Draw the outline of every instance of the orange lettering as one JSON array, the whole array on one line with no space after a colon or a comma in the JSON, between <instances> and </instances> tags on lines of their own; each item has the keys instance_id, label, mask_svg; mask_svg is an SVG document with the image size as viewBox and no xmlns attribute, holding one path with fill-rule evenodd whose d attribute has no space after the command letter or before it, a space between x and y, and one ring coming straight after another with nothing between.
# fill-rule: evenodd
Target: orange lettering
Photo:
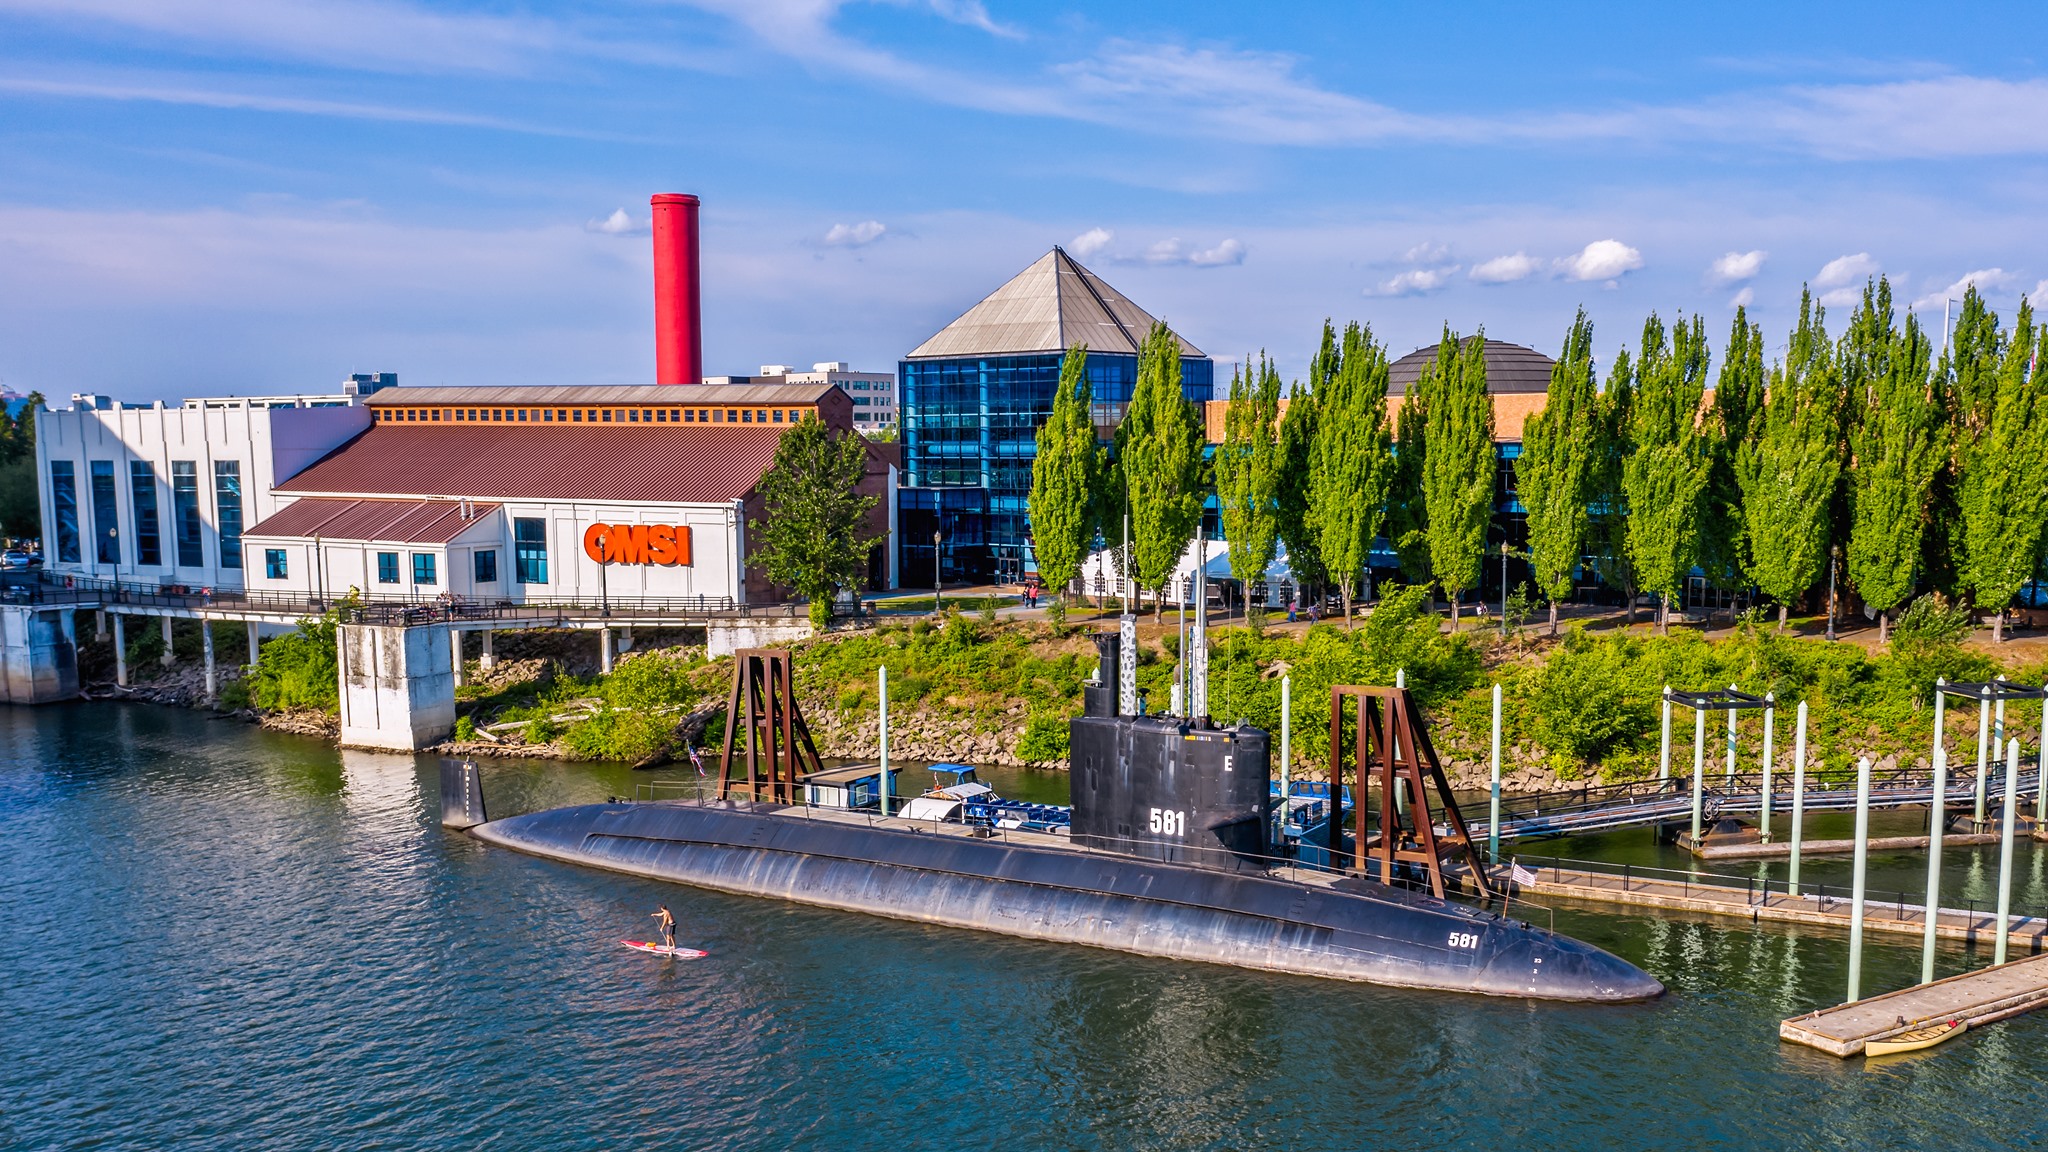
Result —
<instances>
[{"instance_id":1,"label":"orange lettering","mask_svg":"<svg viewBox=\"0 0 2048 1152\"><path fill-rule=\"evenodd\" d=\"M649 561L654 564L663 565L672 565L676 563L677 556L676 541L676 529L669 525L650 525L649 540Z\"/></svg>"},{"instance_id":2,"label":"orange lettering","mask_svg":"<svg viewBox=\"0 0 2048 1152\"><path fill-rule=\"evenodd\" d=\"M583 547L586 554L596 562L603 563L606 559L606 537L607 526L601 523L591 525L583 535Z\"/></svg>"},{"instance_id":3,"label":"orange lettering","mask_svg":"<svg viewBox=\"0 0 2048 1152\"><path fill-rule=\"evenodd\" d=\"M612 525L607 537L606 560L612 562L642 564L647 563L648 547L648 527L644 525Z\"/></svg>"},{"instance_id":4,"label":"orange lettering","mask_svg":"<svg viewBox=\"0 0 2048 1152\"><path fill-rule=\"evenodd\" d=\"M689 526L675 526L676 563L685 566L692 566L691 530Z\"/></svg>"}]
</instances>

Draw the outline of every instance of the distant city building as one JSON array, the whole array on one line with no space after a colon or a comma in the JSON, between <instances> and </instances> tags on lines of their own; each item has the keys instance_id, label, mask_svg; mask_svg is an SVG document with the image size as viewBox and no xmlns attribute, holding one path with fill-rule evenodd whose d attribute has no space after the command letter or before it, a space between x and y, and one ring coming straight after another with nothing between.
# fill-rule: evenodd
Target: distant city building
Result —
<instances>
[{"instance_id":1,"label":"distant city building","mask_svg":"<svg viewBox=\"0 0 2048 1152\"><path fill-rule=\"evenodd\" d=\"M816 362L808 372L797 370L794 366L777 364L761 365L753 376L715 376L704 379L706 384L829 384L837 387L853 401L853 426L864 433L877 433L894 429L899 421L894 375L853 371L845 361Z\"/></svg>"},{"instance_id":2,"label":"distant city building","mask_svg":"<svg viewBox=\"0 0 2048 1152\"><path fill-rule=\"evenodd\" d=\"M1107 441L1120 421L1135 389L1139 346L1156 320L1057 247L915 349L899 364L905 478L899 511L899 569L906 584L921 585L937 570L948 580L1018 579L1034 562L1029 554L1028 500L1038 429L1048 418L1067 348L1085 345L1098 436ZM1182 392L1192 402L1208 402L1213 394L1214 363L1198 349L1181 338Z\"/></svg>"}]
</instances>

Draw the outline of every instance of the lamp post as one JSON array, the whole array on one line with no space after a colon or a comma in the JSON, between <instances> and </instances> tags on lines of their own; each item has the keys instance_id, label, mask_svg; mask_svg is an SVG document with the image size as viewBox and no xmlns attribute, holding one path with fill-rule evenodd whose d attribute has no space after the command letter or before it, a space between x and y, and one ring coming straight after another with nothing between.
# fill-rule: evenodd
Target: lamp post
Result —
<instances>
[{"instance_id":1,"label":"lamp post","mask_svg":"<svg viewBox=\"0 0 2048 1152\"><path fill-rule=\"evenodd\" d=\"M935 576L934 593L934 614L939 613L942 591L942 562L941 558L942 530L935 529L933 534L934 550L934 572Z\"/></svg>"},{"instance_id":2,"label":"lamp post","mask_svg":"<svg viewBox=\"0 0 2048 1152\"><path fill-rule=\"evenodd\" d=\"M1507 570L1509 554L1508 544L1504 536L1501 546L1501 592L1500 635L1504 640L1508 634L1507 606L1508 596L1508 581Z\"/></svg>"},{"instance_id":3,"label":"lamp post","mask_svg":"<svg viewBox=\"0 0 2048 1152\"><path fill-rule=\"evenodd\" d=\"M1836 617L1836 577L1840 551L1840 547L1838 543L1830 548L1829 586L1827 614L1826 639L1831 642L1837 640L1835 627Z\"/></svg>"}]
</instances>

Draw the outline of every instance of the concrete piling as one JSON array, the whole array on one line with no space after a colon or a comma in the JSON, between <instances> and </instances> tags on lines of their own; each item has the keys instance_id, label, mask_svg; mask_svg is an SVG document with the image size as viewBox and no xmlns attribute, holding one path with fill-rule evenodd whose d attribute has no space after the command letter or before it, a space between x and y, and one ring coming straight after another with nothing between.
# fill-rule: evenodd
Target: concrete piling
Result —
<instances>
[{"instance_id":1,"label":"concrete piling","mask_svg":"<svg viewBox=\"0 0 2048 1152\"><path fill-rule=\"evenodd\" d=\"M1737 734L1738 709L1730 707L1727 711L1726 762L1724 782L1731 780L1736 768L1737 754ZM1732 684L1728 687L1731 692L1737 690L1737 686Z\"/></svg>"},{"instance_id":2,"label":"concrete piling","mask_svg":"<svg viewBox=\"0 0 2048 1152\"><path fill-rule=\"evenodd\" d=\"M1921 983L1933 982L1942 860L1942 841L1946 820L1944 807L1947 769L1945 748L1940 744L1938 735L1933 754L1933 790L1929 814L1930 824L1928 848L1928 867Z\"/></svg>"},{"instance_id":3,"label":"concrete piling","mask_svg":"<svg viewBox=\"0 0 2048 1152\"><path fill-rule=\"evenodd\" d=\"M463 687L465 680L464 672L463 635L460 631L450 628L451 656L454 686L458 688Z\"/></svg>"},{"instance_id":4,"label":"concrete piling","mask_svg":"<svg viewBox=\"0 0 2048 1152\"><path fill-rule=\"evenodd\" d=\"M611 628L600 628L598 631L600 670L602 674L612 673L614 664L613 651L613 634Z\"/></svg>"},{"instance_id":5,"label":"concrete piling","mask_svg":"<svg viewBox=\"0 0 2048 1152\"><path fill-rule=\"evenodd\" d=\"M1496 682L1492 691L1490 816L1489 825L1489 864L1498 864L1500 842L1502 746L1502 687Z\"/></svg>"},{"instance_id":6,"label":"concrete piling","mask_svg":"<svg viewBox=\"0 0 2048 1152\"><path fill-rule=\"evenodd\" d=\"M1761 762L1762 779L1761 786L1759 829L1762 841L1767 842L1771 840L1772 794L1772 777L1774 746L1774 694L1767 693L1763 722L1763 746Z\"/></svg>"},{"instance_id":7,"label":"concrete piling","mask_svg":"<svg viewBox=\"0 0 2048 1152\"><path fill-rule=\"evenodd\" d=\"M1281 686L1280 776L1280 784L1283 825L1291 792L1291 678L1283 675Z\"/></svg>"},{"instance_id":8,"label":"concrete piling","mask_svg":"<svg viewBox=\"0 0 2048 1152\"><path fill-rule=\"evenodd\" d=\"M1989 757L1991 753L1989 743L1991 703L1990 698L1991 688L1987 685L1981 690L1979 710L1979 726L1975 782L1973 823L1980 828L1986 819L1986 783Z\"/></svg>"},{"instance_id":9,"label":"concrete piling","mask_svg":"<svg viewBox=\"0 0 2048 1152\"><path fill-rule=\"evenodd\" d=\"M1705 736L1706 710L1695 708L1696 721L1691 806L1691 837L1693 845L1698 846L1702 835L1704 742Z\"/></svg>"},{"instance_id":10,"label":"concrete piling","mask_svg":"<svg viewBox=\"0 0 2048 1152\"><path fill-rule=\"evenodd\" d=\"M167 668L173 666L175 659L173 636L173 620L168 616L160 617L163 646L163 651L160 657L160 664Z\"/></svg>"},{"instance_id":11,"label":"concrete piling","mask_svg":"<svg viewBox=\"0 0 2048 1152\"><path fill-rule=\"evenodd\" d=\"M486 674L495 668L494 642L494 631L487 628L482 633L480 659L480 670Z\"/></svg>"},{"instance_id":12,"label":"concrete piling","mask_svg":"<svg viewBox=\"0 0 2048 1152\"><path fill-rule=\"evenodd\" d=\"M246 619L245 626L249 658L248 663L252 668L260 662L260 625L255 619Z\"/></svg>"},{"instance_id":13,"label":"concrete piling","mask_svg":"<svg viewBox=\"0 0 2048 1152\"><path fill-rule=\"evenodd\" d=\"M129 676L126 651L124 618L120 614L115 614L112 621L116 667L116 682L118 686L125 687L129 685Z\"/></svg>"},{"instance_id":14,"label":"concrete piling","mask_svg":"<svg viewBox=\"0 0 2048 1152\"><path fill-rule=\"evenodd\" d=\"M212 623L211 619L201 619L201 624L205 698L211 703L216 697L217 678Z\"/></svg>"},{"instance_id":15,"label":"concrete piling","mask_svg":"<svg viewBox=\"0 0 2048 1152\"><path fill-rule=\"evenodd\" d=\"M1659 774L1659 781L1668 780L1670 775L1670 759L1673 706L1670 686L1665 684L1662 693L1662 713L1660 747Z\"/></svg>"},{"instance_id":16,"label":"concrete piling","mask_svg":"<svg viewBox=\"0 0 2048 1152\"><path fill-rule=\"evenodd\" d=\"M2001 843L1997 907L1997 922L1994 945L1994 966L2007 962L2010 919L2011 888L2017 804L2017 779L2020 760L2019 740L2015 738L2007 743L2006 768L2001 815Z\"/></svg>"},{"instance_id":17,"label":"concrete piling","mask_svg":"<svg viewBox=\"0 0 2048 1152\"><path fill-rule=\"evenodd\" d=\"M1858 777L1850 929L1850 949L1846 1004L1860 1000L1860 971L1862 955L1868 846L1869 793L1871 769L1868 757L1858 761Z\"/></svg>"},{"instance_id":18,"label":"concrete piling","mask_svg":"<svg viewBox=\"0 0 2048 1152\"><path fill-rule=\"evenodd\" d=\"M1789 865L1787 887L1788 895L1794 896L1798 894L1805 794L1805 773L1807 750L1807 728L1808 712L1807 705L1803 700L1797 707Z\"/></svg>"},{"instance_id":19,"label":"concrete piling","mask_svg":"<svg viewBox=\"0 0 2048 1152\"><path fill-rule=\"evenodd\" d=\"M878 689L879 711L878 717L880 778L879 782L880 814L885 818L889 816L891 811L889 756L888 684L886 666L878 667Z\"/></svg>"}]
</instances>

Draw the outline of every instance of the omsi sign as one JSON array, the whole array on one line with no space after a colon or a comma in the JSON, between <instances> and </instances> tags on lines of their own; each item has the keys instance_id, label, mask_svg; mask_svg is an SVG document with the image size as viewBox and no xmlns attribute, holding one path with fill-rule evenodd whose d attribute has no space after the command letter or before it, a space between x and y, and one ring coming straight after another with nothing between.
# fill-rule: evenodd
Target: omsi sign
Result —
<instances>
[{"instance_id":1,"label":"omsi sign","mask_svg":"<svg viewBox=\"0 0 2048 1152\"><path fill-rule=\"evenodd\" d=\"M583 546L587 555L599 563L615 563L689 566L692 562L691 531L688 526L670 525L610 525L592 524L584 533Z\"/></svg>"}]
</instances>

